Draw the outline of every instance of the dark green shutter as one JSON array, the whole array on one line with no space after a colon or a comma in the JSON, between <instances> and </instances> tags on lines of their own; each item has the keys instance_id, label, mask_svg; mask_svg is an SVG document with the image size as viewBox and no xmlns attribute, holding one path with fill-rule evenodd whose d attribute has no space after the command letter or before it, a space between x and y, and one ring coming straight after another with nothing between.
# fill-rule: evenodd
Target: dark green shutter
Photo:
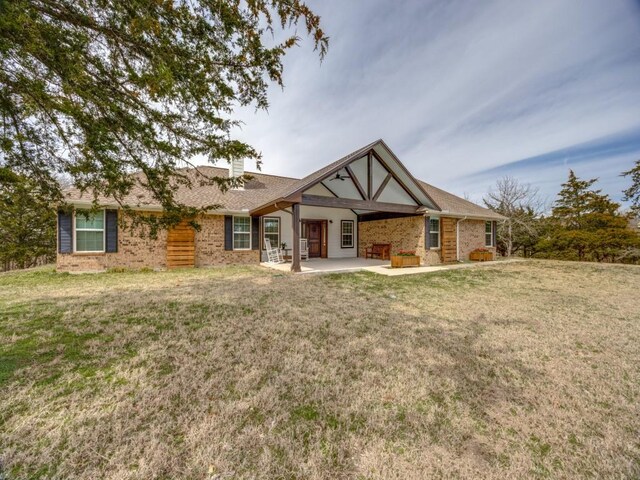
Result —
<instances>
[{"instance_id":1,"label":"dark green shutter","mask_svg":"<svg viewBox=\"0 0 640 480\"><path fill-rule=\"evenodd\" d=\"M251 225L252 250L259 250L259 225L260 221L259 217L252 217L251 220Z\"/></svg>"},{"instance_id":2,"label":"dark green shutter","mask_svg":"<svg viewBox=\"0 0 640 480\"><path fill-rule=\"evenodd\" d=\"M426 215L425 220L425 249L428 250L430 249L430 217Z\"/></svg>"},{"instance_id":3,"label":"dark green shutter","mask_svg":"<svg viewBox=\"0 0 640 480\"><path fill-rule=\"evenodd\" d=\"M118 237L118 210L106 210L105 217L105 237L106 241L105 250L106 253L117 253Z\"/></svg>"},{"instance_id":4,"label":"dark green shutter","mask_svg":"<svg viewBox=\"0 0 640 480\"><path fill-rule=\"evenodd\" d=\"M233 250L233 216L229 215L225 215L224 220L224 250Z\"/></svg>"},{"instance_id":5,"label":"dark green shutter","mask_svg":"<svg viewBox=\"0 0 640 480\"><path fill-rule=\"evenodd\" d=\"M496 247L496 239L497 223L496 221L492 221L492 246L495 247Z\"/></svg>"},{"instance_id":6,"label":"dark green shutter","mask_svg":"<svg viewBox=\"0 0 640 480\"><path fill-rule=\"evenodd\" d=\"M58 211L58 253L73 253L73 215L69 212Z\"/></svg>"}]
</instances>

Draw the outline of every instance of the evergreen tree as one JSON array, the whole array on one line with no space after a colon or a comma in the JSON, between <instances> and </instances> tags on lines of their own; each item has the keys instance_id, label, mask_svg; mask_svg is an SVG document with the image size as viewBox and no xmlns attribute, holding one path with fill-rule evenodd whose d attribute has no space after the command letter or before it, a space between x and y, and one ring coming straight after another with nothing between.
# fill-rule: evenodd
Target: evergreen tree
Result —
<instances>
[{"instance_id":1,"label":"evergreen tree","mask_svg":"<svg viewBox=\"0 0 640 480\"><path fill-rule=\"evenodd\" d=\"M266 109L269 81L283 86L283 55L300 40L292 26L308 33L322 58L329 44L320 26L320 19L300 0L186 0L152 1L138 0L106 2L99 0L0 0L0 166L29 177L42 193L57 201L64 200L55 176L66 173L81 190L122 200L137 182L149 189L157 202L164 207L164 216L146 218L150 222L157 217L170 223L199 212L174 200L176 184L190 184L190 180L178 170L198 155L212 162L246 158L259 160L260 155L251 146L231 137L238 122L232 117L235 107L251 105ZM228 187L228 179L200 174L196 181ZM284 36L273 35L275 27L284 29ZM131 171L142 171L140 179L130 177Z\"/></svg>"},{"instance_id":2,"label":"evergreen tree","mask_svg":"<svg viewBox=\"0 0 640 480\"><path fill-rule=\"evenodd\" d=\"M26 268L34 265L38 259L54 260L55 255L56 241L55 237L56 225L55 211L49 202L46 195L42 195L38 183L26 177L17 175L7 169L0 168L0 264L4 270L11 267Z\"/></svg>"},{"instance_id":3,"label":"evergreen tree","mask_svg":"<svg viewBox=\"0 0 640 480\"><path fill-rule=\"evenodd\" d=\"M640 160L637 160L634 167L630 170L622 173L622 175L626 177L631 177L632 185L627 189L623 191L624 194L623 201L630 201L632 205L632 211L638 216L640 216Z\"/></svg>"},{"instance_id":4,"label":"evergreen tree","mask_svg":"<svg viewBox=\"0 0 640 480\"><path fill-rule=\"evenodd\" d=\"M536 246L547 256L574 260L615 261L628 249L637 246L640 240L636 234L627 228L628 217L619 212L620 205L613 201L599 190L590 189L598 179L580 180L571 169L568 180L564 183L552 210L552 214L547 223L548 229L544 239Z\"/></svg>"}]
</instances>

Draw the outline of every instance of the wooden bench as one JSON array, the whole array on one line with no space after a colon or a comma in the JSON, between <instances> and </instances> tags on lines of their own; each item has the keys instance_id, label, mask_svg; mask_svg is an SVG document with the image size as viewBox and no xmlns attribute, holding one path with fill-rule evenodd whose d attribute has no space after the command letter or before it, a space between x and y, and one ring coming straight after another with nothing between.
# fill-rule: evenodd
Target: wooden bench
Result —
<instances>
[{"instance_id":1,"label":"wooden bench","mask_svg":"<svg viewBox=\"0 0 640 480\"><path fill-rule=\"evenodd\" d=\"M389 260L390 256L391 244L381 244L376 243L371 246L366 248L365 253L365 258L373 258L377 257L383 260Z\"/></svg>"}]
</instances>

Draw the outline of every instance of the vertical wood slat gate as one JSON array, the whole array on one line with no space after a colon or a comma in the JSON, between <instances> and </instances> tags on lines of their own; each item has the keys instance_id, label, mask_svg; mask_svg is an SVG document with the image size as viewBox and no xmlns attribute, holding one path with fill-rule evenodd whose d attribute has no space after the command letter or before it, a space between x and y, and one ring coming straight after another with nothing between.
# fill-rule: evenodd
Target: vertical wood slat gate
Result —
<instances>
[{"instance_id":1,"label":"vertical wood slat gate","mask_svg":"<svg viewBox=\"0 0 640 480\"><path fill-rule=\"evenodd\" d=\"M175 227L169 230L167 234L167 268L171 269L176 268L195 267L195 230L185 220Z\"/></svg>"},{"instance_id":2,"label":"vertical wood slat gate","mask_svg":"<svg viewBox=\"0 0 640 480\"><path fill-rule=\"evenodd\" d=\"M442 260L444 263L455 262L457 259L457 250L456 227L456 220L452 218L444 217L441 220L441 250Z\"/></svg>"}]
</instances>

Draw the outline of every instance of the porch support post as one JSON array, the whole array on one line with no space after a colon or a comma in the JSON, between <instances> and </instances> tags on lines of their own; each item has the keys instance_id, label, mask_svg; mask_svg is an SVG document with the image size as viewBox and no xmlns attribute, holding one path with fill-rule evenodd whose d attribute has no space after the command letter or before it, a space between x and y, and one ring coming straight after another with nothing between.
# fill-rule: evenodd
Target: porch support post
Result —
<instances>
[{"instance_id":1,"label":"porch support post","mask_svg":"<svg viewBox=\"0 0 640 480\"><path fill-rule=\"evenodd\" d=\"M292 206L292 211L293 215L292 217L293 239L293 251L291 271L294 272L301 272L300 259L300 204L295 202Z\"/></svg>"}]
</instances>

